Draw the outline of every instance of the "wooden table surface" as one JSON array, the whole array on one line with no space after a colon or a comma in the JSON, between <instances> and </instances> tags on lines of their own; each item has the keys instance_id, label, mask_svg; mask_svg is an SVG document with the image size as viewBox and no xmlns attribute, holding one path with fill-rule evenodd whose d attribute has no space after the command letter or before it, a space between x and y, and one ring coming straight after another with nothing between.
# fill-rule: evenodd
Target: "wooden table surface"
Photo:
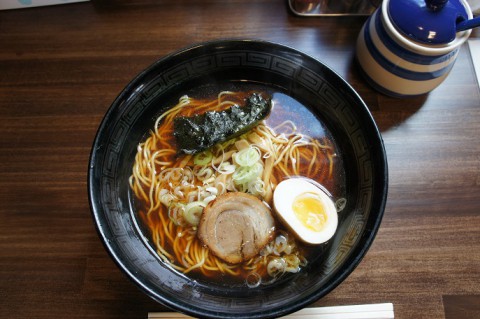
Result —
<instances>
[{"instance_id":1,"label":"wooden table surface","mask_svg":"<svg viewBox=\"0 0 480 319\"><path fill-rule=\"evenodd\" d=\"M441 86L426 96L406 100L389 98L372 90L360 76L353 62L354 44L365 17L336 17L304 18L291 15L284 0L166 0L158 1L101 0L88 2L0 12L0 318L146 318L149 311L169 311L145 295L116 267L97 236L87 199L87 172L90 149L101 119L116 96L136 74L164 55L194 43L226 37L264 39L292 46L323 61L351 83L368 105L383 135L388 158L390 175L389 195L383 222L373 245L357 269L336 289L312 306L393 302L396 318L480 318L480 95L467 45L463 46L451 74Z\"/></svg>"}]
</instances>

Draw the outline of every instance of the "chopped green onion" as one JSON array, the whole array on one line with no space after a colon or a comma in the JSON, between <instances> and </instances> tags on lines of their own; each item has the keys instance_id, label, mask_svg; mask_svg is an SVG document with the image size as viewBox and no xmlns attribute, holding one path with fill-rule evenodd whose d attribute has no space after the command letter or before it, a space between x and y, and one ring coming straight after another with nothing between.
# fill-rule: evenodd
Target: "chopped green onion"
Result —
<instances>
[{"instance_id":1,"label":"chopped green onion","mask_svg":"<svg viewBox=\"0 0 480 319\"><path fill-rule=\"evenodd\" d=\"M261 175L263 168L263 167L260 163L256 162L253 166L242 166L235 170L235 171L232 177L233 181L238 185L242 185L250 182L254 180Z\"/></svg>"},{"instance_id":2,"label":"chopped green onion","mask_svg":"<svg viewBox=\"0 0 480 319\"><path fill-rule=\"evenodd\" d=\"M300 272L300 260L297 255L292 254L285 257L284 258L286 262L286 271L292 273L297 273L299 270Z\"/></svg>"},{"instance_id":3,"label":"chopped green onion","mask_svg":"<svg viewBox=\"0 0 480 319\"><path fill-rule=\"evenodd\" d=\"M249 273L245 280L246 283L249 288L255 288L259 286L261 284L262 280L261 276L256 272L252 272L250 273Z\"/></svg>"},{"instance_id":4,"label":"chopped green onion","mask_svg":"<svg viewBox=\"0 0 480 319\"><path fill-rule=\"evenodd\" d=\"M248 167L252 166L259 161L259 160L261 156L260 151L257 147L253 147L251 146L249 147L241 150L235 154L235 160L238 165L244 167Z\"/></svg>"},{"instance_id":5,"label":"chopped green onion","mask_svg":"<svg viewBox=\"0 0 480 319\"><path fill-rule=\"evenodd\" d=\"M218 173L223 174L230 174L234 172L236 167L235 165L231 164L227 161L220 164L217 170Z\"/></svg>"},{"instance_id":6,"label":"chopped green onion","mask_svg":"<svg viewBox=\"0 0 480 319\"><path fill-rule=\"evenodd\" d=\"M199 201L195 201L195 202L188 203L185 207L184 216L185 220L191 225L193 226L197 226L199 224L200 218L203 212L203 210L206 205L204 202Z\"/></svg>"},{"instance_id":7,"label":"chopped green onion","mask_svg":"<svg viewBox=\"0 0 480 319\"><path fill-rule=\"evenodd\" d=\"M184 226L181 219L180 216L184 215L185 209L185 205L181 203L172 203L169 207L168 209L168 213L169 217L175 225L180 226Z\"/></svg>"},{"instance_id":8,"label":"chopped green onion","mask_svg":"<svg viewBox=\"0 0 480 319\"><path fill-rule=\"evenodd\" d=\"M335 203L335 207L337 212L341 212L345 207L347 202L346 198L339 198Z\"/></svg>"},{"instance_id":9,"label":"chopped green onion","mask_svg":"<svg viewBox=\"0 0 480 319\"><path fill-rule=\"evenodd\" d=\"M265 188L265 183L260 179L262 178L258 177L252 181L249 182L247 186L248 188L248 193L255 195L264 195L266 191Z\"/></svg>"},{"instance_id":10,"label":"chopped green onion","mask_svg":"<svg viewBox=\"0 0 480 319\"><path fill-rule=\"evenodd\" d=\"M211 151L210 150L206 150L204 151L199 153L194 156L194 164L204 166L208 164L212 161L213 157L213 155Z\"/></svg>"},{"instance_id":11,"label":"chopped green onion","mask_svg":"<svg viewBox=\"0 0 480 319\"><path fill-rule=\"evenodd\" d=\"M200 181L204 181L209 179L210 178L214 175L213 169L212 168L207 166L202 166L198 165L194 167L194 174Z\"/></svg>"},{"instance_id":12,"label":"chopped green onion","mask_svg":"<svg viewBox=\"0 0 480 319\"><path fill-rule=\"evenodd\" d=\"M286 271L287 264L283 258L275 258L269 262L267 266L267 270L268 274L272 277L276 277L282 274Z\"/></svg>"}]
</instances>

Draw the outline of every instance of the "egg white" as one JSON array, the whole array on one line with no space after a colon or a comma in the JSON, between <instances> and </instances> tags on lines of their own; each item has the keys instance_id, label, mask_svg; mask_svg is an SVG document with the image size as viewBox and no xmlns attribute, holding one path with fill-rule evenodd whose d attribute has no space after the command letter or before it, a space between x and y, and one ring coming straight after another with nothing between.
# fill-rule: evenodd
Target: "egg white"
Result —
<instances>
[{"instance_id":1,"label":"egg white","mask_svg":"<svg viewBox=\"0 0 480 319\"><path fill-rule=\"evenodd\" d=\"M300 178L290 178L279 183L275 189L273 197L274 208L277 214L282 220L296 235L301 240L310 244L320 244L329 240L334 234L337 228L338 222L338 217L334 202L324 191L306 179ZM318 232L310 229L304 226L300 220L296 217L292 207L295 197L305 193L315 193L325 209L327 220L322 230Z\"/></svg>"}]
</instances>

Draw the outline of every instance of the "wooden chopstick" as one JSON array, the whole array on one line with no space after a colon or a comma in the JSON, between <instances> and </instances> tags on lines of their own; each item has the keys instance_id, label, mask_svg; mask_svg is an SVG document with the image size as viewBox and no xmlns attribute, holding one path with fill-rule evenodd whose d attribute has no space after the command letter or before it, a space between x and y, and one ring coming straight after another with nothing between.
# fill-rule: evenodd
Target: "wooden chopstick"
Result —
<instances>
[{"instance_id":1,"label":"wooden chopstick","mask_svg":"<svg viewBox=\"0 0 480 319\"><path fill-rule=\"evenodd\" d=\"M380 303L378 304L370 304L358 305L340 306L322 307L306 308L281 318L288 319L394 319L393 303ZM176 319L193 318L183 314L174 312L153 312L148 314L148 319Z\"/></svg>"}]
</instances>

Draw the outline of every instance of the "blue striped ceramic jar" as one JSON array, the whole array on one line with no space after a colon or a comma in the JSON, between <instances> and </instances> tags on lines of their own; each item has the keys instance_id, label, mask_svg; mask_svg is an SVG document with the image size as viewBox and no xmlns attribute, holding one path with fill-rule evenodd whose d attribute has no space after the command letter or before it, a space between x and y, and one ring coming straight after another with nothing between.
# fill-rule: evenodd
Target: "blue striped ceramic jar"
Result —
<instances>
[{"instance_id":1,"label":"blue striped ceramic jar","mask_svg":"<svg viewBox=\"0 0 480 319\"><path fill-rule=\"evenodd\" d=\"M471 30L459 32L452 41L442 44L423 43L407 36L398 30L392 22L388 11L390 0L384 0L381 6L367 20L358 37L356 51L356 58L367 81L376 89L385 94L396 97L405 97L421 95L429 92L442 83L449 73L454 64L460 47L469 37ZM472 13L465 0L459 0L464 6L469 19L473 18Z\"/></svg>"}]
</instances>

